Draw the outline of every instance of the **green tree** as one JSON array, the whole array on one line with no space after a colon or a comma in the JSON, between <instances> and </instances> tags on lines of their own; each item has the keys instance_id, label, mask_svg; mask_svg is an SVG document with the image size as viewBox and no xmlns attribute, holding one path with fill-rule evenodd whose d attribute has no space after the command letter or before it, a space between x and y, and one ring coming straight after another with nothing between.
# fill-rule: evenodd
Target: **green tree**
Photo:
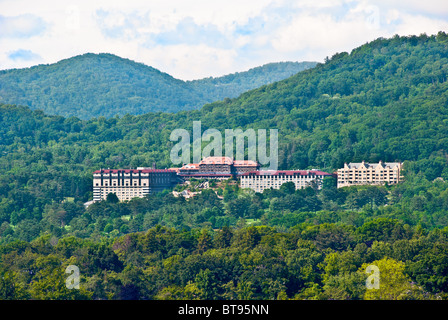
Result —
<instances>
[{"instance_id":1,"label":"green tree","mask_svg":"<svg viewBox=\"0 0 448 320\"><path fill-rule=\"evenodd\" d=\"M0 275L0 300L17 300L28 299L29 295L21 283L14 279L14 273L10 272L5 272Z\"/></svg>"},{"instance_id":2,"label":"green tree","mask_svg":"<svg viewBox=\"0 0 448 320\"><path fill-rule=\"evenodd\" d=\"M296 190L294 182L285 182L287 183L283 183L280 187L280 191L286 194L294 194L295 190Z\"/></svg>"},{"instance_id":3,"label":"green tree","mask_svg":"<svg viewBox=\"0 0 448 320\"><path fill-rule=\"evenodd\" d=\"M118 203L119 201L119 200L116 194L114 193L108 193L106 199L107 202L112 203Z\"/></svg>"},{"instance_id":4,"label":"green tree","mask_svg":"<svg viewBox=\"0 0 448 320\"><path fill-rule=\"evenodd\" d=\"M214 242L216 247L221 248L229 247L231 244L233 233L229 227L224 225L221 229L215 236Z\"/></svg>"},{"instance_id":5,"label":"green tree","mask_svg":"<svg viewBox=\"0 0 448 320\"><path fill-rule=\"evenodd\" d=\"M69 275L65 273L65 267L61 267L61 264L56 256L52 255L49 255L45 257L39 257L36 261L36 268L39 270L33 278L29 290L31 297L38 300L87 300L91 298L91 293L84 289L81 283L79 289L74 288L70 290L66 285L66 280Z\"/></svg>"},{"instance_id":6,"label":"green tree","mask_svg":"<svg viewBox=\"0 0 448 320\"><path fill-rule=\"evenodd\" d=\"M213 241L211 236L209 232L205 229L203 229L200 234L198 238L198 240L197 249L199 253L203 253L209 249L211 249L213 246Z\"/></svg>"},{"instance_id":7,"label":"green tree","mask_svg":"<svg viewBox=\"0 0 448 320\"><path fill-rule=\"evenodd\" d=\"M217 286L215 276L208 268L204 270L201 269L197 275L196 275L194 283L195 283L197 287L200 291L200 295L201 299L210 300L214 300L218 298L217 295Z\"/></svg>"},{"instance_id":8,"label":"green tree","mask_svg":"<svg viewBox=\"0 0 448 320\"><path fill-rule=\"evenodd\" d=\"M405 265L403 262L394 260L389 258L383 258L383 259L374 261L371 263L364 263L358 271L365 274L366 270L369 265L375 265L379 270L379 289L366 289L364 296L364 300L396 300L403 294L412 289L411 288L411 279L405 273Z\"/></svg>"}]
</instances>

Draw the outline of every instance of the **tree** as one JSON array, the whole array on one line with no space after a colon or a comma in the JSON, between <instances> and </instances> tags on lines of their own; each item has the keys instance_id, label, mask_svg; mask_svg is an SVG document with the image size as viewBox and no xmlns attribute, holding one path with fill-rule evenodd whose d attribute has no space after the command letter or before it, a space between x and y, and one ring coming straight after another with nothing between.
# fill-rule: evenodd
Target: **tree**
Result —
<instances>
[{"instance_id":1,"label":"tree","mask_svg":"<svg viewBox=\"0 0 448 320\"><path fill-rule=\"evenodd\" d=\"M109 193L108 195L107 193L106 201L110 203L118 203L119 201L119 200L116 194L114 193Z\"/></svg>"},{"instance_id":2,"label":"tree","mask_svg":"<svg viewBox=\"0 0 448 320\"><path fill-rule=\"evenodd\" d=\"M231 241L233 236L233 232L231 230L228 226L223 226L219 232L215 235L214 243L217 248L223 248L228 247L231 245Z\"/></svg>"},{"instance_id":3,"label":"tree","mask_svg":"<svg viewBox=\"0 0 448 320\"><path fill-rule=\"evenodd\" d=\"M249 300L253 298L254 294L253 290L252 283L251 281L247 281L243 280L238 282L236 290L238 300Z\"/></svg>"},{"instance_id":4,"label":"tree","mask_svg":"<svg viewBox=\"0 0 448 320\"><path fill-rule=\"evenodd\" d=\"M411 235L407 235L403 226L402 222L396 219L384 218L379 218L367 222L357 229L356 232L361 238L365 242L398 240L404 236L407 237Z\"/></svg>"},{"instance_id":5,"label":"tree","mask_svg":"<svg viewBox=\"0 0 448 320\"><path fill-rule=\"evenodd\" d=\"M86 300L90 299L91 295L80 283L80 289L69 289L66 284L66 280L69 275L65 273L65 267L61 265L59 259L54 255L51 254L45 257L41 257L36 260L36 267L39 271L34 276L29 289L32 299L45 300Z\"/></svg>"},{"instance_id":6,"label":"tree","mask_svg":"<svg viewBox=\"0 0 448 320\"><path fill-rule=\"evenodd\" d=\"M446 243L436 242L429 248L419 254L415 255L409 263L408 269L410 274L418 283L431 292L448 292L448 251Z\"/></svg>"},{"instance_id":7,"label":"tree","mask_svg":"<svg viewBox=\"0 0 448 320\"><path fill-rule=\"evenodd\" d=\"M240 230L239 231L234 237L235 241L234 241L233 245L236 246L247 249L252 249L258 244L261 239L261 236L258 230L255 226L251 226Z\"/></svg>"},{"instance_id":8,"label":"tree","mask_svg":"<svg viewBox=\"0 0 448 320\"><path fill-rule=\"evenodd\" d=\"M11 272L5 272L0 275L0 300L15 300L28 299L29 295L19 282L14 279L14 274Z\"/></svg>"},{"instance_id":9,"label":"tree","mask_svg":"<svg viewBox=\"0 0 448 320\"><path fill-rule=\"evenodd\" d=\"M200 234L198 240L197 249L199 253L203 253L209 249L213 247L212 238L208 231L205 229L203 229Z\"/></svg>"},{"instance_id":10,"label":"tree","mask_svg":"<svg viewBox=\"0 0 448 320\"><path fill-rule=\"evenodd\" d=\"M345 273L337 274L328 276L323 287L323 291L321 299L330 300L362 300L365 292L365 276L357 272L347 272Z\"/></svg>"},{"instance_id":11,"label":"tree","mask_svg":"<svg viewBox=\"0 0 448 320\"><path fill-rule=\"evenodd\" d=\"M280 187L280 191L286 194L294 194L295 190L296 190L294 182L285 182L287 183L283 183Z\"/></svg>"},{"instance_id":12,"label":"tree","mask_svg":"<svg viewBox=\"0 0 448 320\"><path fill-rule=\"evenodd\" d=\"M196 275L194 283L195 283L197 287L200 291L200 295L201 299L210 300L214 300L218 298L217 295L217 287L215 275L207 268L204 270L201 269L197 275Z\"/></svg>"},{"instance_id":13,"label":"tree","mask_svg":"<svg viewBox=\"0 0 448 320\"><path fill-rule=\"evenodd\" d=\"M372 265L377 267L379 271L379 289L371 288L373 289L366 289L364 296L364 300L397 300L402 295L411 289L411 280L405 273L405 265L403 262L394 260L389 258L384 258L380 260L376 260L371 263L364 263L358 271L358 272L366 274L366 270L369 265Z\"/></svg>"}]
</instances>

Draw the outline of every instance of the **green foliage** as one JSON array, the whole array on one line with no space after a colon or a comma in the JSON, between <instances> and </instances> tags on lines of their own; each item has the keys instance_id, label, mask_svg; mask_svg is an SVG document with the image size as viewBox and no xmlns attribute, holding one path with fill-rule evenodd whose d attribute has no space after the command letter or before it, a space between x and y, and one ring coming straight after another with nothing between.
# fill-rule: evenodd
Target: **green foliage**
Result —
<instances>
[{"instance_id":1,"label":"green foliage","mask_svg":"<svg viewBox=\"0 0 448 320\"><path fill-rule=\"evenodd\" d=\"M228 98L233 98L248 90L287 78L296 73L315 66L315 62L285 62L269 64L243 72L220 77L189 81L178 80L154 68L109 54L93 54L89 53L61 61L55 64L34 66L30 68L0 71L0 98L3 103L12 103L26 105L34 109L41 109L47 113L61 115L67 117L75 116L84 119L103 116L110 118L116 115L122 116L126 114L136 115L151 112L175 112L196 109L207 103ZM74 122L74 129L79 128Z\"/></svg>"},{"instance_id":2,"label":"green foliage","mask_svg":"<svg viewBox=\"0 0 448 320\"><path fill-rule=\"evenodd\" d=\"M447 297L448 251L448 162L446 154L448 112L447 81L447 36L441 32L436 36L402 37L375 40L348 53L337 54L325 63L287 79L244 94L238 98L206 105L202 109L174 114L162 113L85 120L50 115L21 106L0 105L0 299L368 299L434 299ZM309 169L319 167L332 172L345 162L405 160L403 182L397 185L336 188L334 178L325 179L322 191L312 187L296 190L286 183L279 189L256 193L239 188L235 181L228 181L216 190L203 190L193 198L174 197L170 190L120 203L114 198L84 206L92 197L92 171L99 168L148 166L169 167L170 133L175 128L191 129L192 121L200 119L206 128L278 128L280 132L280 168ZM399 271L380 292L366 291L364 266L374 263L383 268L386 276L393 268ZM79 265L82 290L75 292L64 287L64 265Z\"/></svg>"},{"instance_id":3,"label":"green foliage","mask_svg":"<svg viewBox=\"0 0 448 320\"><path fill-rule=\"evenodd\" d=\"M367 246L361 235L370 228L371 223L367 222L356 228L341 224L301 225L286 231L264 226L252 226L239 229L225 227L221 230L211 231L195 229L184 231L157 226L144 232L132 233L118 237L111 241L94 241L72 237L58 239L53 236L44 236L29 243L11 243L0 246L1 257L0 266L3 276L0 282L0 293L3 299L21 299L30 297L38 299L309 299L433 299L446 294L446 251L448 238L446 230L435 229L429 232L418 226L409 229L410 237L397 240L390 238ZM65 288L65 265L78 265L81 278L79 291ZM366 269L368 265L376 265L380 271L380 290L366 288ZM322 241L330 231L338 238L342 229L345 233L345 239L351 239L344 245L331 241ZM382 219L375 219L379 224L384 223Z\"/></svg>"}]
</instances>

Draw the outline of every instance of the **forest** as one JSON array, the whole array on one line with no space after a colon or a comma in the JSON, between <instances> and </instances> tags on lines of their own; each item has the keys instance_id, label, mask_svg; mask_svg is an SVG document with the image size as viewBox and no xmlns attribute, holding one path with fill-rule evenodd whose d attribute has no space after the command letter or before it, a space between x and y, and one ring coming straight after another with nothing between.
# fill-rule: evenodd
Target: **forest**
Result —
<instances>
[{"instance_id":1,"label":"forest","mask_svg":"<svg viewBox=\"0 0 448 320\"><path fill-rule=\"evenodd\" d=\"M448 269L448 156L448 95L447 90L448 35L439 34L379 39L346 53L335 54L324 63L286 79L245 93L238 97L204 105L200 110L83 119L51 115L19 105L0 105L0 299L309 299L328 300L409 299L422 300L447 299ZM158 168L170 167L170 132L177 128L191 129L195 120L201 120L203 129L248 128L278 128L280 169L320 169L332 173L346 162L404 161L404 181L398 185L364 186L337 189L333 178L326 179L322 190L311 188L296 190L288 183L277 190L266 190L261 194L242 189L233 181L207 189L190 199L174 197L170 190L125 202L117 202L112 198L86 207L84 203L92 199L92 172L100 168L125 168L157 164ZM384 276L379 290L366 289L366 267L375 264ZM65 285L65 268L70 265L79 266L81 278L80 290L70 290Z\"/></svg>"},{"instance_id":2,"label":"forest","mask_svg":"<svg viewBox=\"0 0 448 320\"><path fill-rule=\"evenodd\" d=\"M188 81L177 79L152 67L110 54L97 54L87 53L47 65L41 65L22 69L0 70L0 103L6 103L26 105L33 109L40 109L49 114L67 117L75 116L81 119L89 119L102 116L108 117L123 116L127 113L136 115L152 112L175 112L186 110L198 109L204 104L223 99L236 97L245 91L287 78L305 69L316 66L315 62L284 62L272 63L228 75Z\"/></svg>"},{"instance_id":3,"label":"forest","mask_svg":"<svg viewBox=\"0 0 448 320\"><path fill-rule=\"evenodd\" d=\"M254 194L229 183L223 188L223 201L209 188L193 199L175 198L169 192L134 199L125 204L109 200L91 205L84 213L81 206L52 205L40 225L47 231L32 235L18 230L3 230L2 238L17 232L19 239L0 245L1 261L0 299L143 299L270 300L274 299L357 300L431 300L447 298L448 252L448 223L446 215L448 183L427 181L411 175L410 182L388 187L353 187L336 190L331 180L321 192L310 188L297 190L287 182L278 190L267 190L262 194ZM376 265L381 271L381 284L378 290L366 289L366 267ZM70 264L80 268L80 290L67 289L65 270Z\"/></svg>"}]
</instances>

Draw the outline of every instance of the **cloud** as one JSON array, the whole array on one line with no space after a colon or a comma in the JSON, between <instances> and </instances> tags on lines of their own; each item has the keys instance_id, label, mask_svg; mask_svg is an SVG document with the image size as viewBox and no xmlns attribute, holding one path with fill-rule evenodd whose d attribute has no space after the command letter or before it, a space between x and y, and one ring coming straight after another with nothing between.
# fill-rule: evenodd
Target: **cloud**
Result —
<instances>
[{"instance_id":1,"label":"cloud","mask_svg":"<svg viewBox=\"0 0 448 320\"><path fill-rule=\"evenodd\" d=\"M427 0L423 1L419 0L376 0L371 4L377 6L384 12L391 10L397 10L403 14L416 15L420 15L425 16L429 18L435 18L443 20L446 20L448 16L448 2L444 1L436 0Z\"/></svg>"},{"instance_id":2,"label":"cloud","mask_svg":"<svg viewBox=\"0 0 448 320\"><path fill-rule=\"evenodd\" d=\"M235 64L238 60L238 52L233 49L217 48L204 44L176 44L174 45L159 45L141 50L140 57L159 66L164 66L163 71L182 79L196 79L211 76L215 76L225 74L237 67Z\"/></svg>"},{"instance_id":3,"label":"cloud","mask_svg":"<svg viewBox=\"0 0 448 320\"><path fill-rule=\"evenodd\" d=\"M21 49L19 49L9 53L8 56L9 59L15 61L35 61L43 59L41 57L41 56L29 50Z\"/></svg>"},{"instance_id":4,"label":"cloud","mask_svg":"<svg viewBox=\"0 0 448 320\"><path fill-rule=\"evenodd\" d=\"M215 24L208 24L200 25L195 22L192 17L186 17L177 24L174 30L167 31L159 33L153 36L152 40L159 45L171 45L184 44L193 45L206 44L211 47L220 48L231 47L232 40L227 37L227 35L221 32Z\"/></svg>"},{"instance_id":5,"label":"cloud","mask_svg":"<svg viewBox=\"0 0 448 320\"><path fill-rule=\"evenodd\" d=\"M33 1L29 0L0 0L0 68L29 66L35 61L22 58L10 59L11 51L26 50L39 53L44 63L52 63L85 52L108 52L152 66L181 79L187 80L236 72L270 62L291 60L295 61L308 60L320 61L336 52L348 51L378 37L426 33L433 34L440 30L448 31L448 2L437 0L374 0L228 0L224 2L204 0L136 0L124 2L117 0L79 0L69 5L65 2L50 0Z\"/></svg>"},{"instance_id":6,"label":"cloud","mask_svg":"<svg viewBox=\"0 0 448 320\"><path fill-rule=\"evenodd\" d=\"M97 24L103 35L107 38L115 39L132 40L142 36L146 33L145 28L148 25L149 21L148 13L141 13L134 11L130 13L126 13L114 10L97 9L95 13L95 17Z\"/></svg>"},{"instance_id":7,"label":"cloud","mask_svg":"<svg viewBox=\"0 0 448 320\"><path fill-rule=\"evenodd\" d=\"M24 14L16 16L4 16L0 15L0 38L27 38L39 35L43 33L46 29L47 25L43 19L37 16L30 14Z\"/></svg>"}]
</instances>

